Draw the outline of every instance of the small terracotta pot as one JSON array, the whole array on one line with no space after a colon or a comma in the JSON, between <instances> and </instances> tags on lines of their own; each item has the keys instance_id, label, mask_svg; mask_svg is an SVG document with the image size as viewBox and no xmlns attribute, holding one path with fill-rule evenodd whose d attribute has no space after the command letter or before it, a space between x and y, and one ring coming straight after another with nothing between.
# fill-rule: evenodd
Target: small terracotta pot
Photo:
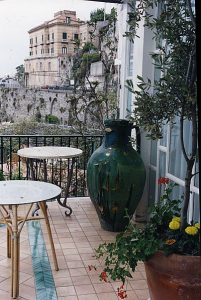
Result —
<instances>
[{"instance_id":1,"label":"small terracotta pot","mask_svg":"<svg viewBox=\"0 0 201 300\"><path fill-rule=\"evenodd\" d=\"M181 255L173 254L169 256L165 256L162 252L158 252L145 263L145 269L147 278L147 282L149 289L150 296L150 300L201 300L201 256L185 256Z\"/></svg>"}]
</instances>

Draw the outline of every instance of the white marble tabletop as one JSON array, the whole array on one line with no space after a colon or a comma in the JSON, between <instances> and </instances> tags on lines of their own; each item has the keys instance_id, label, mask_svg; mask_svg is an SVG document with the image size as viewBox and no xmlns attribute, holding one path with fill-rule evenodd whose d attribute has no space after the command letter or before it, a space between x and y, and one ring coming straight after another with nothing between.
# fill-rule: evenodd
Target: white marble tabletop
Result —
<instances>
[{"instance_id":1,"label":"white marble tabletop","mask_svg":"<svg viewBox=\"0 0 201 300\"><path fill-rule=\"evenodd\" d=\"M77 157L81 155L83 151L80 149L75 148L71 147L51 146L43 146L41 147L33 147L25 148L18 150L17 154L22 157L28 158L43 159L53 159L70 158Z\"/></svg>"},{"instance_id":2,"label":"white marble tabletop","mask_svg":"<svg viewBox=\"0 0 201 300\"><path fill-rule=\"evenodd\" d=\"M56 199L54 198L58 197L61 193L61 188L53 184L45 182L40 181L22 180L9 180L5 181L0 181L0 205L7 205L26 204L38 202L46 200Z\"/></svg>"}]
</instances>

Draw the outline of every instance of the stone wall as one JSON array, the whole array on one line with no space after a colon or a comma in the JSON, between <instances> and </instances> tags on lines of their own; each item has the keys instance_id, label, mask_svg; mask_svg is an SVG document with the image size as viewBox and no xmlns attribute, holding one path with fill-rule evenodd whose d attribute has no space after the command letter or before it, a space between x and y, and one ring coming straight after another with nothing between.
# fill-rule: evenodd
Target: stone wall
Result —
<instances>
[{"instance_id":1,"label":"stone wall","mask_svg":"<svg viewBox=\"0 0 201 300\"><path fill-rule=\"evenodd\" d=\"M40 117L42 121L45 120L45 115L52 114L58 117L62 125L63 124L68 124L70 103L70 95L73 93L70 91L54 91L42 90L19 88L21 89L14 89L0 88L0 122L14 122L21 121L25 119L36 120Z\"/></svg>"}]
</instances>

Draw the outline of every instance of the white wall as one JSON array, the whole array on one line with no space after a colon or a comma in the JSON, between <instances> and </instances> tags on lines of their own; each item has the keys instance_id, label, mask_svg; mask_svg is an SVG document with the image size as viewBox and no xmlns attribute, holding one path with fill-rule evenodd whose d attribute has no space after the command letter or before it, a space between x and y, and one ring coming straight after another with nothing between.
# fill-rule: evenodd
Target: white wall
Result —
<instances>
[{"instance_id":1,"label":"white wall","mask_svg":"<svg viewBox=\"0 0 201 300\"><path fill-rule=\"evenodd\" d=\"M133 50L133 74L131 78L128 75L127 71L129 58L128 55L128 38L123 37L125 31L128 31L127 18L128 9L127 1L124 1L124 4L120 5L118 11L119 37L118 58L121 62L120 81L121 88L120 89L120 98L119 102L120 112L120 118L126 118L127 112L127 88L125 87L126 79L133 79L134 89L137 89L137 82L138 84L137 75L145 78L149 77L152 81L154 74L154 69L151 58L149 53L155 50L155 44L152 38L152 33L148 29L143 26L145 22L141 21L137 33L140 38L135 38ZM135 214L136 221L143 221L146 219L148 200L149 165L150 157L150 141L146 137L146 133L141 132L141 156L144 162L147 176L143 195ZM134 93L132 96L132 104L134 100ZM134 107L132 106L131 111Z\"/></svg>"}]
</instances>

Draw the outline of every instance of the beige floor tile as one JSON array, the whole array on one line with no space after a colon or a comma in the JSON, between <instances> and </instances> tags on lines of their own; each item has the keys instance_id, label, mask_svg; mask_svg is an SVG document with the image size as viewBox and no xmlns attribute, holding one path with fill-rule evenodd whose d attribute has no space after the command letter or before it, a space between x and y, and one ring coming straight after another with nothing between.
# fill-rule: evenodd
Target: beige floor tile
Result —
<instances>
[{"instance_id":1,"label":"beige floor tile","mask_svg":"<svg viewBox=\"0 0 201 300\"><path fill-rule=\"evenodd\" d=\"M70 276L66 277L62 277L54 278L56 288L61 287L72 286L73 284L72 280Z\"/></svg>"},{"instance_id":2,"label":"beige floor tile","mask_svg":"<svg viewBox=\"0 0 201 300\"><path fill-rule=\"evenodd\" d=\"M58 296L71 296L76 295L76 294L74 286L70 285L72 286L62 287L58 287L56 288Z\"/></svg>"},{"instance_id":3,"label":"beige floor tile","mask_svg":"<svg viewBox=\"0 0 201 300\"><path fill-rule=\"evenodd\" d=\"M91 247L86 247L82 248L80 247L79 246L78 251L80 254L91 253L92 253L93 255L94 251Z\"/></svg>"},{"instance_id":4,"label":"beige floor tile","mask_svg":"<svg viewBox=\"0 0 201 300\"><path fill-rule=\"evenodd\" d=\"M29 286L24 284L21 284L20 287L20 296L28 300L34 300L36 299L35 288Z\"/></svg>"},{"instance_id":5,"label":"beige floor tile","mask_svg":"<svg viewBox=\"0 0 201 300\"><path fill-rule=\"evenodd\" d=\"M46 226L44 221L41 221L42 229L51 266L57 292L58 300L117 300L117 289L122 283L118 282L105 283L101 281L99 276L103 270L103 265L100 267L100 261L95 258L95 252L94 248L98 248L99 244L105 241L110 241L115 238L116 233L106 231L102 229L92 202L88 199L84 198L80 199L71 198L69 202L73 210L71 217L66 217L63 208L59 206L56 201L48 204L51 225L56 252L59 265L59 271L54 270L52 254ZM19 300L36 300L35 289L35 283L33 275L31 255L26 225L21 233L20 266L20 295ZM0 300L10 300L10 292L11 260L7 258L6 245L6 228L1 226L0 231ZM145 277L144 264L140 263L137 267L132 279L128 280L125 286L129 300L147 300L148 296L148 291ZM92 265L98 269L90 271L88 267Z\"/></svg>"},{"instance_id":6,"label":"beige floor tile","mask_svg":"<svg viewBox=\"0 0 201 300\"><path fill-rule=\"evenodd\" d=\"M86 236L85 235L82 237L75 237L73 234L73 239L76 244L84 242L88 242L88 240Z\"/></svg>"},{"instance_id":7,"label":"beige floor tile","mask_svg":"<svg viewBox=\"0 0 201 300\"><path fill-rule=\"evenodd\" d=\"M65 277L66 278L70 277L70 273L68 269L60 269L59 271L55 271L53 268L52 273L54 278L61 278Z\"/></svg>"},{"instance_id":8,"label":"beige floor tile","mask_svg":"<svg viewBox=\"0 0 201 300\"><path fill-rule=\"evenodd\" d=\"M68 269L69 268L80 268L84 267L84 265L82 261L80 261L76 260L78 261L73 261L67 262Z\"/></svg>"},{"instance_id":9,"label":"beige floor tile","mask_svg":"<svg viewBox=\"0 0 201 300\"><path fill-rule=\"evenodd\" d=\"M82 242L75 242L76 247L81 247L82 248L87 247L91 247L90 243L88 241L84 241Z\"/></svg>"},{"instance_id":10,"label":"beige floor tile","mask_svg":"<svg viewBox=\"0 0 201 300\"><path fill-rule=\"evenodd\" d=\"M147 289L138 289L140 290L135 290L136 295L137 295L140 300L147 300L149 297L149 293Z\"/></svg>"},{"instance_id":11,"label":"beige floor tile","mask_svg":"<svg viewBox=\"0 0 201 300\"><path fill-rule=\"evenodd\" d=\"M126 294L127 294L127 298L125 299L130 300L139 300L139 299L135 292L133 291L127 291Z\"/></svg>"},{"instance_id":12,"label":"beige floor tile","mask_svg":"<svg viewBox=\"0 0 201 300\"><path fill-rule=\"evenodd\" d=\"M60 296L59 295L58 300L78 300L78 297L76 296L66 296L62 297Z\"/></svg>"},{"instance_id":13,"label":"beige floor tile","mask_svg":"<svg viewBox=\"0 0 201 300\"><path fill-rule=\"evenodd\" d=\"M140 290L149 288L147 287L147 283L146 280L142 279L140 280L136 280L130 281L130 283L131 287L135 290Z\"/></svg>"},{"instance_id":14,"label":"beige floor tile","mask_svg":"<svg viewBox=\"0 0 201 300\"><path fill-rule=\"evenodd\" d=\"M118 299L117 295L113 292L114 293L103 293L97 294L99 300L117 300Z\"/></svg>"},{"instance_id":15,"label":"beige floor tile","mask_svg":"<svg viewBox=\"0 0 201 300\"><path fill-rule=\"evenodd\" d=\"M75 289L78 296L80 295L84 295L91 294L95 293L95 291L92 285L90 284L84 284L82 285L75 285Z\"/></svg>"},{"instance_id":16,"label":"beige floor tile","mask_svg":"<svg viewBox=\"0 0 201 300\"><path fill-rule=\"evenodd\" d=\"M34 277L31 278L23 282L24 285L27 285L35 289L35 282Z\"/></svg>"},{"instance_id":17,"label":"beige floor tile","mask_svg":"<svg viewBox=\"0 0 201 300\"><path fill-rule=\"evenodd\" d=\"M87 295L79 295L78 298L80 300L98 300L98 298L96 294L89 294Z\"/></svg>"},{"instance_id":18,"label":"beige floor tile","mask_svg":"<svg viewBox=\"0 0 201 300\"><path fill-rule=\"evenodd\" d=\"M80 255L78 254L66 254L65 256L64 254L66 262L75 261L81 261L82 259Z\"/></svg>"},{"instance_id":19,"label":"beige floor tile","mask_svg":"<svg viewBox=\"0 0 201 300\"><path fill-rule=\"evenodd\" d=\"M97 294L100 293L104 292L107 293L105 292L109 293L114 291L114 290L111 284L109 283L105 283L105 282L103 283L94 283L93 285L95 290Z\"/></svg>"},{"instance_id":20,"label":"beige floor tile","mask_svg":"<svg viewBox=\"0 0 201 300\"><path fill-rule=\"evenodd\" d=\"M68 242L70 243L62 243L61 246L62 249L75 249L76 248L76 244L72 242Z\"/></svg>"},{"instance_id":21,"label":"beige floor tile","mask_svg":"<svg viewBox=\"0 0 201 300\"><path fill-rule=\"evenodd\" d=\"M91 281L89 276L85 275L81 276L73 276L72 279L73 285L78 285L91 284Z\"/></svg>"},{"instance_id":22,"label":"beige floor tile","mask_svg":"<svg viewBox=\"0 0 201 300\"><path fill-rule=\"evenodd\" d=\"M63 253L64 255L73 254L78 254L79 253L77 248L72 248L74 249L69 248L67 249L63 249Z\"/></svg>"},{"instance_id":23,"label":"beige floor tile","mask_svg":"<svg viewBox=\"0 0 201 300\"><path fill-rule=\"evenodd\" d=\"M12 299L10 295L10 292L6 292L2 290L0 290L0 299L5 300L11 300Z\"/></svg>"}]
</instances>

